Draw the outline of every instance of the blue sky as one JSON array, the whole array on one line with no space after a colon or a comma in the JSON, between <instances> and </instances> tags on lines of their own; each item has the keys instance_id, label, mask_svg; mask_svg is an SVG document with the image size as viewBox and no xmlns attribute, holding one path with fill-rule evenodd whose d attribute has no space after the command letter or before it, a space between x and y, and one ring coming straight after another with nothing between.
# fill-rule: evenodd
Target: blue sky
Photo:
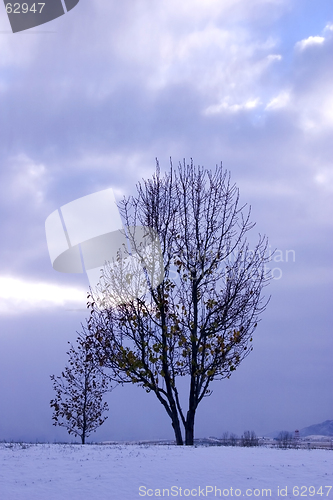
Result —
<instances>
[{"instance_id":1,"label":"blue sky","mask_svg":"<svg viewBox=\"0 0 333 500\"><path fill-rule=\"evenodd\" d=\"M253 233L267 233L272 249L279 248L282 261L271 264L279 270L270 288L272 298L254 340L254 352L245 360L230 380L215 383L213 395L202 403L197 416L196 436L218 435L227 430L238 433L250 428L260 433L284 429L292 430L333 418L332 388L332 200L333 186L332 143L333 121L333 11L331 1L245 0L122 1L83 0L66 15L28 32L12 34L4 7L0 13L0 221L1 225L0 262L0 439L50 440L67 438L66 431L52 427L49 401L53 395L49 375L60 373L66 361L67 341L73 341L85 317L85 296L88 282L85 276L56 273L50 263L43 224L50 213L66 203L99 190L113 187L116 196L135 194L135 183L153 174L156 156L164 170L168 169L170 155L175 163L186 158L211 169L222 160L240 190L241 200L252 205L252 218L257 224ZM116 388L109 396L109 418L93 439L141 439L172 437L171 425L155 397L133 387ZM293 250L295 257L286 262L286 250Z\"/></svg>"}]
</instances>

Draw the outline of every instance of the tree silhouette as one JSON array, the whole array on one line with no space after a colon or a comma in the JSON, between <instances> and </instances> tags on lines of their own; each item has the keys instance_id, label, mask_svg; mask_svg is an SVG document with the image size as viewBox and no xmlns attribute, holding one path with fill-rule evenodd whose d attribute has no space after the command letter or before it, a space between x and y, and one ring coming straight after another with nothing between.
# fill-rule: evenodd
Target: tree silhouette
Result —
<instances>
[{"instance_id":1,"label":"tree silhouette","mask_svg":"<svg viewBox=\"0 0 333 500\"><path fill-rule=\"evenodd\" d=\"M85 334L81 333L78 338L76 348L71 345L70 349L67 353L69 357L68 364L60 376L53 375L50 377L53 383L53 388L56 393L55 398L50 401L50 405L53 409L53 425L61 426L66 428L69 434L73 434L80 437L83 445L85 444L86 438L100 426L101 426L107 418L102 414L109 409L106 402L103 403L103 394L109 390L109 382L107 378L96 364L93 353L89 350Z\"/></svg>"},{"instance_id":2,"label":"tree silhouette","mask_svg":"<svg viewBox=\"0 0 333 500\"><path fill-rule=\"evenodd\" d=\"M267 239L261 235L251 251L246 235L255 226L250 221L250 209L239 205L239 192L222 166L217 166L213 172L193 164L186 165L185 161L176 169L171 165L170 171L162 177L158 162L155 175L137 186L137 196L124 199L119 205L132 251L143 267L146 285L141 294L131 293L131 283L135 272L124 272L128 262L119 255L117 261L105 265L99 287L89 295L88 307L91 313L88 322L90 348L94 350L102 366L110 368L112 379L119 383L134 383L155 394L171 419L177 444L183 444L181 425L185 428L185 444L193 444L195 415L200 402L211 393L209 388L212 381L229 377L251 350L252 335L267 304L261 294L269 279L264 265L270 258L266 255ZM145 227L159 236L159 250L164 270L163 281L153 279L154 270L159 274L161 270L156 258L156 246L152 251L151 261L147 250L153 246L139 244L135 232L137 227ZM179 380L182 376L188 379L187 412L184 411L179 389ZM128 278L117 288L119 277L124 275Z\"/></svg>"}]
</instances>

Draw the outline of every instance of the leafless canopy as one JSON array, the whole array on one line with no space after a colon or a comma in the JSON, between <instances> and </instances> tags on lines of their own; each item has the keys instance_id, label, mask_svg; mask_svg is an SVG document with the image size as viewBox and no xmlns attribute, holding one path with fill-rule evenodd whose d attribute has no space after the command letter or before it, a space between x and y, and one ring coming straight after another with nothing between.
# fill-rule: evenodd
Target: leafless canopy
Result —
<instances>
[{"instance_id":1,"label":"leafless canopy","mask_svg":"<svg viewBox=\"0 0 333 500\"><path fill-rule=\"evenodd\" d=\"M130 243L145 270L146 288L140 296L121 303L109 299L117 291L109 285L115 282L119 268L113 263L106 266L98 292L90 295L88 305L90 309L89 329L101 364L111 369L111 378L120 383L133 382L154 393L170 416L178 445L183 443L181 424L185 427L185 444L193 444L195 412L204 397L210 394L209 385L214 380L228 378L252 349L252 336L267 303L262 296L262 292L269 279L265 272L265 264L270 258L266 255L268 239L260 236L255 246L251 249L245 235L255 226L250 220L250 210L240 204L238 188L230 181L230 175L219 165L212 171L183 162L176 170L171 164L170 171L162 177L158 163L155 175L137 186L137 196L123 200L119 206ZM156 286L151 267L160 273L160 265L150 267L142 246L136 244L135 229L139 226L150 228L159 238L159 250L164 269L164 279ZM184 412L180 399L177 380L187 375L189 383L187 412ZM156 261L154 251L152 261Z\"/></svg>"}]
</instances>

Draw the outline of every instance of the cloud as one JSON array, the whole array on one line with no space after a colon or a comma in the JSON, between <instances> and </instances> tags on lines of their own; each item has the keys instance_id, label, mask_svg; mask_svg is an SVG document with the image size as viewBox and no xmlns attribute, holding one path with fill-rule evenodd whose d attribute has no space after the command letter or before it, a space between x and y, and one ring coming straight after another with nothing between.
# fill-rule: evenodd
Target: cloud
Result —
<instances>
[{"instance_id":1,"label":"cloud","mask_svg":"<svg viewBox=\"0 0 333 500\"><path fill-rule=\"evenodd\" d=\"M293 85L293 108L297 113L297 119L298 125L302 130L311 134L317 134L332 128L333 124L333 99L331 89L333 73L330 61L331 55L333 48L333 37L330 33L323 43L316 46L315 53L308 51L304 51L300 55L299 59L296 63L294 80Z\"/></svg>"},{"instance_id":2,"label":"cloud","mask_svg":"<svg viewBox=\"0 0 333 500\"><path fill-rule=\"evenodd\" d=\"M331 167L321 167L321 168L315 176L314 179L316 183L317 184L322 187L325 191L333 192L333 165L329 166Z\"/></svg>"},{"instance_id":3,"label":"cloud","mask_svg":"<svg viewBox=\"0 0 333 500\"><path fill-rule=\"evenodd\" d=\"M311 46L314 46L322 44L325 40L325 37L319 36L311 36L306 39L304 39L296 43L295 48L301 50L303 50Z\"/></svg>"},{"instance_id":4,"label":"cloud","mask_svg":"<svg viewBox=\"0 0 333 500\"><path fill-rule=\"evenodd\" d=\"M1 177L2 177L2 183L5 188L2 193L2 200L6 199L10 203L16 202L23 199L30 203L32 202L35 206L40 206L43 202L45 198L45 193L49 179L49 176L45 164L34 160L24 153L20 153L8 159L7 164L7 168L3 170Z\"/></svg>"},{"instance_id":5,"label":"cloud","mask_svg":"<svg viewBox=\"0 0 333 500\"><path fill-rule=\"evenodd\" d=\"M282 45L276 30L276 20L290 11L290 2L255 0L251 5L243 0L222 2L215 0L205 2L186 0L180 4L175 0L149 4L144 0L135 3L97 0L54 22L58 33L53 36L1 38L7 56L3 60L3 88L0 99L3 112L0 117L3 133L0 154L3 166L1 203L6 205L5 232L6 247L1 264L10 274L19 275L29 267L31 274L43 277L49 266L43 225L46 217L59 206L98 190L111 187L121 195L135 193L135 183L142 177L150 177L154 170L156 156L160 158L162 169L167 168L170 155L175 163L187 156L210 167L222 159L236 181L240 180L252 203L260 208L262 222L278 234L281 212L293 211L292 221L310 212L326 224L327 199L319 194L328 191L330 162L330 139L333 111L331 84L332 25L323 21L324 31L312 31L294 47L294 40ZM288 202L274 209L282 195ZM27 44L30 57L21 58ZM270 202L271 212L263 209ZM292 227L289 234L298 232Z\"/></svg>"},{"instance_id":6,"label":"cloud","mask_svg":"<svg viewBox=\"0 0 333 500\"><path fill-rule=\"evenodd\" d=\"M41 309L60 308L64 309L73 307L75 308L79 307L84 308L86 301L86 290L78 288L72 287L61 286L45 282L35 282L15 277L3 276L0 279L0 315L15 315L30 311L34 313Z\"/></svg>"},{"instance_id":7,"label":"cloud","mask_svg":"<svg viewBox=\"0 0 333 500\"><path fill-rule=\"evenodd\" d=\"M280 109L286 107L289 103L291 99L291 96L290 91L286 90L282 90L279 94L271 99L268 103L265 108L267 110L273 110Z\"/></svg>"},{"instance_id":8,"label":"cloud","mask_svg":"<svg viewBox=\"0 0 333 500\"><path fill-rule=\"evenodd\" d=\"M209 115L223 112L227 112L236 113L240 111L252 110L257 107L258 107L261 102L259 98L250 99L243 103L237 104L230 104L230 96L227 96L221 104L209 106L205 111L205 114Z\"/></svg>"}]
</instances>

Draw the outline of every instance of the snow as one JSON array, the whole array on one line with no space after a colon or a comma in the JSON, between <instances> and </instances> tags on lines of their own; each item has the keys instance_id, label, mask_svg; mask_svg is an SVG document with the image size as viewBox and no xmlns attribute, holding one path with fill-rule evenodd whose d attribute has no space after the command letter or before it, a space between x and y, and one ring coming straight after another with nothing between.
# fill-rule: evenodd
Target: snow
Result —
<instances>
[{"instance_id":1,"label":"snow","mask_svg":"<svg viewBox=\"0 0 333 500\"><path fill-rule=\"evenodd\" d=\"M205 446L191 447L167 445L115 445L17 444L0 443L0 500L130 500L162 496L177 497L183 496L215 498L220 496L218 489L221 489L221 497L236 496L263 498L267 496L261 489L271 489L271 498L295 498L293 486L315 487L317 492L322 485L324 495L316 494L314 498L333 498L333 488L329 491L325 486L333 485L333 454L332 450L276 449L261 447L253 448ZM307 489L305 496L312 496Z\"/></svg>"}]
</instances>

